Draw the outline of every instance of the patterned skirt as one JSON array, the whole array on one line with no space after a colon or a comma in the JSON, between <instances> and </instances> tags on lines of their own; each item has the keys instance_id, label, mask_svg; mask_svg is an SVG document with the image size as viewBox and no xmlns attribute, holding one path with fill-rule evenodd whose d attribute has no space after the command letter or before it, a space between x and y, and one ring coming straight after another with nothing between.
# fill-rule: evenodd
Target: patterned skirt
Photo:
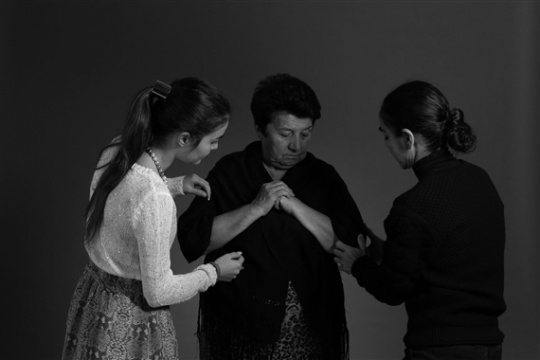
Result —
<instances>
[{"instance_id":1,"label":"patterned skirt","mask_svg":"<svg viewBox=\"0 0 540 360\"><path fill-rule=\"evenodd\" d=\"M176 335L169 307L151 308L143 296L141 281L119 277L105 272L91 262L86 267L83 274L78 283L70 305L67 322L62 359L67 360L85 360L89 359L122 360L136 359L141 360L175 360L179 359Z\"/></svg>"}]
</instances>

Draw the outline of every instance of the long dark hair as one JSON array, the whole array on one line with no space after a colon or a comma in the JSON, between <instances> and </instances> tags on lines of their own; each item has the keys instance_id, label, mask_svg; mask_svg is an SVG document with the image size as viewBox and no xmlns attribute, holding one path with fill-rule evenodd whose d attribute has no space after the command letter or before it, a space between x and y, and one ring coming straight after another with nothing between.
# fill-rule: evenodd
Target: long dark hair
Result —
<instances>
[{"instance_id":1,"label":"long dark hair","mask_svg":"<svg viewBox=\"0 0 540 360\"><path fill-rule=\"evenodd\" d=\"M189 132L195 148L203 137L222 126L229 120L230 104L220 91L211 84L201 79L190 77L174 81L171 85L170 92L164 99L152 92L153 87L146 87L139 91L132 101L123 127L122 134L118 141L104 148L100 153L100 157L107 148L115 145L120 148L110 162L104 165L106 167L86 208L85 217L86 217L85 240L91 241L98 231L103 221L105 205L109 194L122 180L133 165L143 153L148 146L161 143L169 134L177 132Z\"/></svg>"},{"instance_id":2,"label":"long dark hair","mask_svg":"<svg viewBox=\"0 0 540 360\"><path fill-rule=\"evenodd\" d=\"M379 113L381 119L398 135L403 129L408 129L412 132L421 134L426 140L430 151L436 150L442 147L449 147L458 152L466 153L474 151L476 144L476 137L470 125L465 123L463 111L457 108L450 108L448 101L441 91L431 84L426 82L417 80L405 83L396 88L385 97Z\"/></svg>"}]
</instances>

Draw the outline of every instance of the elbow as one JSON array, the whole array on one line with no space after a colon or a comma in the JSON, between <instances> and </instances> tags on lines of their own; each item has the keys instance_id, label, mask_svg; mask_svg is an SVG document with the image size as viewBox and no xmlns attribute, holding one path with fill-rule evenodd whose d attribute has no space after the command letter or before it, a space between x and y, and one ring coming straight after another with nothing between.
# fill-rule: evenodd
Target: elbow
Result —
<instances>
[{"instance_id":1,"label":"elbow","mask_svg":"<svg viewBox=\"0 0 540 360\"><path fill-rule=\"evenodd\" d=\"M150 291L146 290L143 287L143 294L146 301L150 307L155 308L159 308L159 307L163 306L163 304L160 297L158 293L154 291Z\"/></svg>"},{"instance_id":2,"label":"elbow","mask_svg":"<svg viewBox=\"0 0 540 360\"><path fill-rule=\"evenodd\" d=\"M393 306L398 306L404 303L404 299L392 298L388 299L381 300L388 305Z\"/></svg>"},{"instance_id":3,"label":"elbow","mask_svg":"<svg viewBox=\"0 0 540 360\"><path fill-rule=\"evenodd\" d=\"M184 256L188 263L190 263L196 260L202 256L203 255L203 251L197 246L185 242L179 241L181 250Z\"/></svg>"},{"instance_id":4,"label":"elbow","mask_svg":"<svg viewBox=\"0 0 540 360\"><path fill-rule=\"evenodd\" d=\"M146 297L145 295L145 298L149 306L153 308L158 308L163 306L159 300L157 298L153 297Z\"/></svg>"},{"instance_id":5,"label":"elbow","mask_svg":"<svg viewBox=\"0 0 540 360\"><path fill-rule=\"evenodd\" d=\"M377 300L391 306L398 306L402 304L406 301L407 297L407 295L402 293L392 292L388 292L384 293L374 294L377 299Z\"/></svg>"},{"instance_id":6,"label":"elbow","mask_svg":"<svg viewBox=\"0 0 540 360\"><path fill-rule=\"evenodd\" d=\"M201 256L203 255L198 252L185 250L182 250L183 253L188 263L191 263L196 260Z\"/></svg>"}]
</instances>

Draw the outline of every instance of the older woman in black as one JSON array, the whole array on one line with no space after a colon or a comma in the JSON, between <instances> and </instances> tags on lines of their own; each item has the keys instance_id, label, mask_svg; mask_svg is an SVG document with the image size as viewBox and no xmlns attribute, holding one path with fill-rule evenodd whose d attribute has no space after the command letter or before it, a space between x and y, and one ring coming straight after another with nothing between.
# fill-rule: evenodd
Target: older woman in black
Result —
<instances>
[{"instance_id":1,"label":"older woman in black","mask_svg":"<svg viewBox=\"0 0 540 360\"><path fill-rule=\"evenodd\" d=\"M242 273L231 286L218 285L200 297L200 316L198 334L200 342L200 358L206 360L245 360L260 359L283 360L343 360L348 359L348 334L345 316L343 287L332 251L336 238L354 246L358 233L365 231L360 213L344 182L333 166L315 157L308 149L315 122L321 115L319 102L314 91L304 81L287 74L275 74L259 82L252 99L251 107L259 140L251 143L244 150L222 157L210 172L207 179L212 189L211 200L194 201L178 222L178 237L182 251L189 262L205 254L208 262L226 252L240 250L246 259Z\"/></svg>"},{"instance_id":2,"label":"older woman in black","mask_svg":"<svg viewBox=\"0 0 540 360\"><path fill-rule=\"evenodd\" d=\"M405 304L408 316L407 332L404 338L406 359L501 359L503 335L498 326L498 317L506 310L503 297L505 229L503 204L488 174L481 168L468 162L456 159L449 149L465 153L474 150L476 139L461 110L451 108L443 94L428 82L414 81L403 84L386 96L380 111L380 129L388 149L403 169L412 168L419 181L415 186L397 198L384 224L387 238L384 242L371 233L373 251L366 251L365 238L359 235L360 250L341 243L337 243L336 260L344 271L352 274L360 285L380 301L393 305Z\"/></svg>"}]
</instances>

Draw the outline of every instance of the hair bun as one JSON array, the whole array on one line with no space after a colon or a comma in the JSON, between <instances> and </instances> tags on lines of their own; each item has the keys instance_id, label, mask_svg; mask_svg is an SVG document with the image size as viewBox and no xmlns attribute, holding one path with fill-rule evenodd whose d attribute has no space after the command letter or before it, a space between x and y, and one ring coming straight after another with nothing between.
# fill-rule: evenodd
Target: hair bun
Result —
<instances>
[{"instance_id":1,"label":"hair bun","mask_svg":"<svg viewBox=\"0 0 540 360\"><path fill-rule=\"evenodd\" d=\"M467 124L464 119L464 114L462 110L458 108L454 108L449 111L449 116L447 120L447 142L450 147L462 153L468 153L474 151L476 144L476 136L470 125Z\"/></svg>"},{"instance_id":2,"label":"hair bun","mask_svg":"<svg viewBox=\"0 0 540 360\"><path fill-rule=\"evenodd\" d=\"M448 120L453 127L459 126L464 124L464 114L462 110L458 108L453 108L449 111L449 115Z\"/></svg>"}]
</instances>

